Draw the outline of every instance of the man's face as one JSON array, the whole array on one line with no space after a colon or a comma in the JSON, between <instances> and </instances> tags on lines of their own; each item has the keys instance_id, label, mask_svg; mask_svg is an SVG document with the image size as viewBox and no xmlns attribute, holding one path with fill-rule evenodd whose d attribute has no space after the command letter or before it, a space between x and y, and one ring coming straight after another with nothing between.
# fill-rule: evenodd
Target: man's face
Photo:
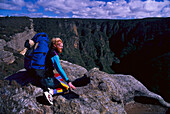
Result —
<instances>
[{"instance_id":1,"label":"man's face","mask_svg":"<svg viewBox=\"0 0 170 114\"><path fill-rule=\"evenodd\" d=\"M63 44L60 40L56 45L56 47L59 53L62 53L63 45Z\"/></svg>"}]
</instances>

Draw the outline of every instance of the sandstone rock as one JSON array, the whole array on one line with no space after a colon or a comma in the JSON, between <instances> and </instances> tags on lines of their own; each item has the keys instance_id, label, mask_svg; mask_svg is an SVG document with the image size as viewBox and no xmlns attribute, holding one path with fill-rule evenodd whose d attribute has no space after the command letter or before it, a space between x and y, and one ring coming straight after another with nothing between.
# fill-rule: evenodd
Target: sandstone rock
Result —
<instances>
[{"instance_id":1,"label":"sandstone rock","mask_svg":"<svg viewBox=\"0 0 170 114\"><path fill-rule=\"evenodd\" d=\"M33 21L34 20L30 19L31 23L30 27L32 28L30 29L29 29L26 27L24 32L15 34L16 35L11 36L10 40L11 38L11 40L7 42L5 40L1 39L0 40L0 54L1 52L0 59L0 63L3 62L9 64L13 63L15 60L15 58L12 52L11 53L11 49L10 52L6 50L4 52L4 46L8 46L6 47L11 48L15 50L16 51L23 51L20 54L24 55L26 50L24 50L24 44L27 39L31 39L35 34L35 32L33 26Z\"/></svg>"},{"instance_id":2,"label":"sandstone rock","mask_svg":"<svg viewBox=\"0 0 170 114\"><path fill-rule=\"evenodd\" d=\"M102 72L97 69L92 69L89 73L90 76L94 78L91 79L93 80L95 84L99 83L99 87L98 85L99 88L101 83L105 83L106 84L104 88L108 87L108 91L106 92L113 93L112 96L111 96L114 101L122 102L126 103L131 101L134 100L134 97L139 96L145 96L151 98L157 99L162 105L166 107L170 107L170 104L164 101L162 97L154 93L149 91L144 85L133 77L134 76L119 74L108 74L104 72ZM91 84L93 84L92 82ZM96 81L97 80L99 81Z\"/></svg>"},{"instance_id":3,"label":"sandstone rock","mask_svg":"<svg viewBox=\"0 0 170 114\"><path fill-rule=\"evenodd\" d=\"M161 99L163 104L168 107L169 106L160 96L155 94L151 92L142 84L133 77L129 75L117 74L108 74L99 70L98 68L94 68L89 71L82 67L65 61L60 61L65 71L69 76L72 81L75 79L80 78L85 75L86 77L90 78L90 82L86 86L78 87L73 91L68 94L62 95L58 95L54 96L54 105L50 106L45 102L42 93L42 89L29 84L23 87L19 86L16 82L12 82L12 85L8 85L7 81L0 82L0 94L1 92L0 101L0 111L7 113L11 112L14 113L51 113L49 114L56 113L64 113L68 114L72 113L85 114L97 114L104 113L111 114L116 113L121 114L125 114L126 112L124 107L127 102L133 101L135 96L144 96L151 97L155 98L159 100ZM25 71L21 70L20 72Z\"/></svg>"},{"instance_id":4,"label":"sandstone rock","mask_svg":"<svg viewBox=\"0 0 170 114\"><path fill-rule=\"evenodd\" d=\"M31 30L27 29L22 33L18 33L13 36L12 36L11 40L12 39L11 41L7 42L7 46L17 51L22 51L24 48L24 44L27 39L31 39L35 34L35 32Z\"/></svg>"},{"instance_id":5,"label":"sandstone rock","mask_svg":"<svg viewBox=\"0 0 170 114\"><path fill-rule=\"evenodd\" d=\"M0 51L3 50L4 50L4 46L6 46L6 41L2 39L0 39Z\"/></svg>"},{"instance_id":6,"label":"sandstone rock","mask_svg":"<svg viewBox=\"0 0 170 114\"><path fill-rule=\"evenodd\" d=\"M0 53L0 63L3 62L9 64L13 63L15 61L15 57L14 57L13 53L12 53L8 51L0 51L1 55Z\"/></svg>"},{"instance_id":7,"label":"sandstone rock","mask_svg":"<svg viewBox=\"0 0 170 114\"><path fill-rule=\"evenodd\" d=\"M88 72L85 68L75 64L73 64L67 61L61 60L60 61L60 62L63 68L67 74L70 79L73 80L77 79L77 78L81 77L87 72Z\"/></svg>"}]
</instances>

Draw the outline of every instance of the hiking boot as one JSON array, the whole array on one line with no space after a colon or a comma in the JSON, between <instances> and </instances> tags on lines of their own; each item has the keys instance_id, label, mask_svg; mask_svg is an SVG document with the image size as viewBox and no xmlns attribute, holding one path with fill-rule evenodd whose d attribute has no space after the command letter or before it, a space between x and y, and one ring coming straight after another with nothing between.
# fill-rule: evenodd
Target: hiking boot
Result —
<instances>
[{"instance_id":1,"label":"hiking boot","mask_svg":"<svg viewBox=\"0 0 170 114\"><path fill-rule=\"evenodd\" d=\"M45 97L50 104L53 105L53 98L51 94L47 91L45 91L44 94Z\"/></svg>"}]
</instances>

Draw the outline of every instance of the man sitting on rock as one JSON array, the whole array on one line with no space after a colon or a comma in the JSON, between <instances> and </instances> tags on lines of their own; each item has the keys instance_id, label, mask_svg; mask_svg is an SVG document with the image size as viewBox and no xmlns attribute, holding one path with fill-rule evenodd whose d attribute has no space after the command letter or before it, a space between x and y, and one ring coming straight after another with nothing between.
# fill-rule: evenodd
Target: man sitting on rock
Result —
<instances>
[{"instance_id":1,"label":"man sitting on rock","mask_svg":"<svg viewBox=\"0 0 170 114\"><path fill-rule=\"evenodd\" d=\"M76 88L69 80L66 74L62 68L59 61L59 55L56 53L62 53L63 45L63 43L61 39L59 38L53 38L51 42L51 45L48 53L46 57L46 77L48 77L44 80L47 85L48 91L45 91L44 94L47 99L51 105L52 103L53 105L53 100L52 95L64 93L68 93L69 91L69 89L76 89ZM56 69L58 73L59 74L54 74L53 70ZM67 84L62 81L63 80L68 83ZM53 89L50 89L51 88Z\"/></svg>"}]
</instances>

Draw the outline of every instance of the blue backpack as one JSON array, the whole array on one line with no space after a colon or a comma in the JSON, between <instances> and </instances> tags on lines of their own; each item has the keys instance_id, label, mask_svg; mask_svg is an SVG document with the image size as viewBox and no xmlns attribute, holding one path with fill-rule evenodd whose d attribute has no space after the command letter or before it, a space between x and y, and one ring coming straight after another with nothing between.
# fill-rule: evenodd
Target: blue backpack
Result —
<instances>
[{"instance_id":1,"label":"blue backpack","mask_svg":"<svg viewBox=\"0 0 170 114\"><path fill-rule=\"evenodd\" d=\"M46 33L42 32L43 33L37 33L31 40L35 41L34 42L34 45L32 47L28 46L28 44L29 40L28 39L25 43L25 47L29 48L28 49L25 55L24 62L24 68L28 70L29 69L45 69L45 60L47 53L49 49L48 45L49 41L48 35Z\"/></svg>"}]
</instances>

